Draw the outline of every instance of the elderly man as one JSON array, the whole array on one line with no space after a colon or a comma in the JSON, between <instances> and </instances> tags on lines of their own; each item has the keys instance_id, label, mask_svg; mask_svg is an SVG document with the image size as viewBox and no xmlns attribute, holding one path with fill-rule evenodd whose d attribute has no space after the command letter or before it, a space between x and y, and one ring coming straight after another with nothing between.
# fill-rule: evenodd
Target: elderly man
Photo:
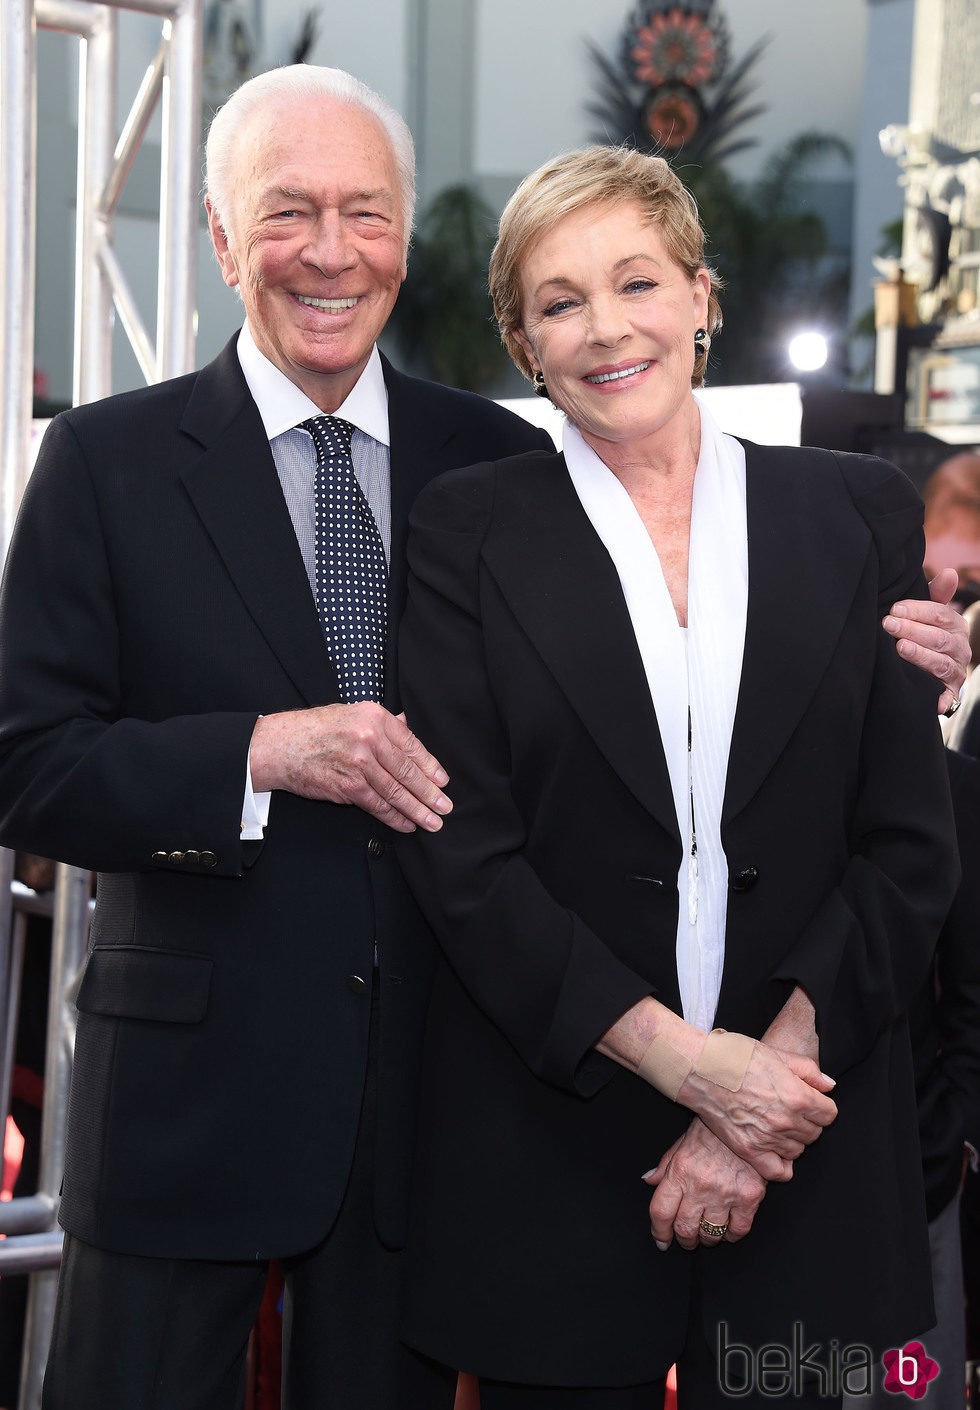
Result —
<instances>
[{"instance_id":1,"label":"elderly man","mask_svg":"<svg viewBox=\"0 0 980 1410\"><path fill-rule=\"evenodd\" d=\"M485 400L400 376L375 349L405 274L414 195L414 150L405 124L377 95L337 70L295 68L261 76L238 90L214 122L208 145L208 217L221 274L245 302L247 326L213 363L195 375L68 413L50 429L24 503L5 583L0 701L0 813L3 841L100 871L91 955L78 997L79 1021L62 1214L68 1234L45 1405L80 1410L215 1410L239 1405L245 1347L271 1257L284 1261L287 1279L287 1404L309 1410L438 1406L440 1390L397 1344L399 1248L403 1240L419 1040L432 944L398 872L391 844L402 831L439 828L450 808L444 772L399 717L393 649L405 578L404 543L410 502L429 476L463 463L551 444L543 433ZM342 584L345 554L359 570Z\"/></svg>"},{"instance_id":2,"label":"elderly man","mask_svg":"<svg viewBox=\"0 0 980 1410\"><path fill-rule=\"evenodd\" d=\"M22 509L0 603L0 841L100 871L90 958L82 981L62 1214L68 1232L44 1406L57 1410L238 1410L246 1343L271 1258L282 1261L287 1277L285 1405L308 1410L439 1410L453 1386L398 1345L399 1280L420 1038L432 944L396 867L393 843L412 828L439 829L450 810L446 773L400 717L392 647L404 593L407 510L423 482L445 468L547 446L547 438L488 402L399 375L375 350L404 276L413 201L413 149L405 123L375 94L336 69L287 68L247 82L217 116L208 141L207 210L223 280L240 291L248 321L239 336L200 373L63 414L49 430ZM950 626L943 607L925 604L893 626L910 638L902 647L957 685L959 668L942 654Z\"/></svg>"}]
</instances>

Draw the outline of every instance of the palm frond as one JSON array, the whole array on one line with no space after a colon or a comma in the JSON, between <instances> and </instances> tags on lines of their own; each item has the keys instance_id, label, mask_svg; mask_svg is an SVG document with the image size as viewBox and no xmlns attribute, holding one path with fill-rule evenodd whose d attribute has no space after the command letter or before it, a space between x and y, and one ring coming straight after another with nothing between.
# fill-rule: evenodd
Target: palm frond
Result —
<instances>
[{"instance_id":1,"label":"palm frond","mask_svg":"<svg viewBox=\"0 0 980 1410\"><path fill-rule=\"evenodd\" d=\"M586 40L586 47L592 61L598 70L598 94L596 99L586 105L586 111L604 124L604 132L594 134L596 140L618 142L626 139L627 135L635 129L637 121L637 103L630 88L616 66L592 41Z\"/></svg>"},{"instance_id":2,"label":"palm frond","mask_svg":"<svg viewBox=\"0 0 980 1410\"><path fill-rule=\"evenodd\" d=\"M795 201L801 181L805 179L812 165L833 155L848 163L852 159L852 153L849 144L837 134L810 129L794 136L769 156L755 185L755 189L760 205L771 210L783 209Z\"/></svg>"},{"instance_id":3,"label":"palm frond","mask_svg":"<svg viewBox=\"0 0 980 1410\"><path fill-rule=\"evenodd\" d=\"M303 16L299 33L292 47L291 58L292 64L306 63L314 45L318 34L319 24L319 13L315 10L308 10Z\"/></svg>"}]
</instances>

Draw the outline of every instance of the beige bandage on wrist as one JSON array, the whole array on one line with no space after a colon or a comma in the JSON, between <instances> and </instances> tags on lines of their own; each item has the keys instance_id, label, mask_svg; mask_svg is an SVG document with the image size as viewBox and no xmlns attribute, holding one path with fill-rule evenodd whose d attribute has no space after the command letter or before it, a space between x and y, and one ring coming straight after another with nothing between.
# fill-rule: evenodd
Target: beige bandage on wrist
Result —
<instances>
[{"instance_id":1,"label":"beige bandage on wrist","mask_svg":"<svg viewBox=\"0 0 980 1410\"><path fill-rule=\"evenodd\" d=\"M658 1034L644 1053L636 1069L638 1075L674 1102L684 1082L692 1072L731 1091L737 1091L741 1088L756 1042L746 1035L715 1028L709 1033L697 1061L693 1063L666 1039Z\"/></svg>"}]
</instances>

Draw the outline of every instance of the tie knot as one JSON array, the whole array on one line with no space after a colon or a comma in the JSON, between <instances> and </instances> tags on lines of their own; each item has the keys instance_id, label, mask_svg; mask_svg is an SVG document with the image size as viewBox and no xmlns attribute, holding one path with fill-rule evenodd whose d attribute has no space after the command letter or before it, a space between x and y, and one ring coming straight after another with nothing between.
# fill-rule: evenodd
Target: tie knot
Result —
<instances>
[{"instance_id":1,"label":"tie knot","mask_svg":"<svg viewBox=\"0 0 980 1410\"><path fill-rule=\"evenodd\" d=\"M300 426L310 434L319 453L326 461L339 455L345 458L350 458L353 426L347 420L331 415L323 415L303 421Z\"/></svg>"}]
</instances>

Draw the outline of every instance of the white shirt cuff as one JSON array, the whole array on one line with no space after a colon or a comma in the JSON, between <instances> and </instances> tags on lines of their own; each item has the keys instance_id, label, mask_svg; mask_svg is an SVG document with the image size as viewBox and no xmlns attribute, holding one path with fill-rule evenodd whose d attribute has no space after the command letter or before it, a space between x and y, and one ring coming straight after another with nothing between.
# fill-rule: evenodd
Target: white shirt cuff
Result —
<instances>
[{"instance_id":1,"label":"white shirt cuff","mask_svg":"<svg viewBox=\"0 0 980 1410\"><path fill-rule=\"evenodd\" d=\"M250 755L246 767L245 791L243 800L241 826L241 841L264 840L264 830L268 823L271 796L271 792L255 793L251 784Z\"/></svg>"}]
</instances>

